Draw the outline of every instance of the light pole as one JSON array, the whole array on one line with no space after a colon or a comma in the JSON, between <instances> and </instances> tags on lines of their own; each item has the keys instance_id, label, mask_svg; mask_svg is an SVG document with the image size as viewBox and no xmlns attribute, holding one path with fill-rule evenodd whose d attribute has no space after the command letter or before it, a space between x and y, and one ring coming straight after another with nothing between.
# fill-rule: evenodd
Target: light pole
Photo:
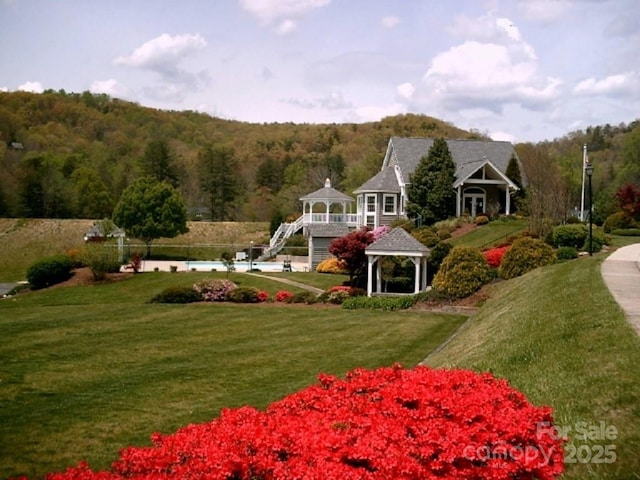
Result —
<instances>
[{"instance_id":1,"label":"light pole","mask_svg":"<svg viewBox=\"0 0 640 480\"><path fill-rule=\"evenodd\" d=\"M249 271L250 273L253 269L252 263L253 261L253 249L254 241L250 241L250 245L249 262Z\"/></svg>"},{"instance_id":2,"label":"light pole","mask_svg":"<svg viewBox=\"0 0 640 480\"><path fill-rule=\"evenodd\" d=\"M593 209L592 202L592 183L593 167L591 163L587 163L585 167L585 172L588 177L589 197L589 246L588 248L589 256L592 256L593 252L593 246L592 239L593 241L592 230L593 223L592 218L592 213Z\"/></svg>"}]
</instances>

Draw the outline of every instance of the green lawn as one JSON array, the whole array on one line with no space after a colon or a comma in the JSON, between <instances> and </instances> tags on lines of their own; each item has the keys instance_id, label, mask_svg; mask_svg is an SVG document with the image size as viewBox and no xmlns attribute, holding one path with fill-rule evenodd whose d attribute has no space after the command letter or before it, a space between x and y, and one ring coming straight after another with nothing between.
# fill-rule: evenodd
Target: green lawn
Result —
<instances>
[{"instance_id":1,"label":"green lawn","mask_svg":"<svg viewBox=\"0 0 640 480\"><path fill-rule=\"evenodd\" d=\"M86 459L94 469L106 469L123 446L147 444L152 431L169 433L189 423L209 421L223 408L248 404L260 407L314 382L321 371L340 375L357 366L373 368L398 362L414 366L458 328L464 317L414 311L395 313L368 311L354 312L326 306L202 304L180 305L145 304L149 298L168 285L189 284L213 274L193 273L144 273L122 282L97 286L61 287L21 295L0 301L0 454L0 477L21 474L38 477L49 471L59 471ZM234 274L230 277L242 285L253 285L275 293L283 284L250 275Z\"/></svg>"},{"instance_id":2,"label":"green lawn","mask_svg":"<svg viewBox=\"0 0 640 480\"><path fill-rule=\"evenodd\" d=\"M429 358L427 364L434 366L457 366L482 371L490 371L509 380L511 384L522 391L536 404L545 404L554 407L557 425L570 428L571 449L581 452L583 461L590 455L597 455L599 449L607 445L615 445L617 461L613 464L588 462L568 464L567 479L640 479L640 339L629 325L604 284L600 272L603 254L536 270L522 277L498 285L493 296L446 347ZM618 429L616 440L597 439L590 441L580 439L578 430L585 425L598 427L601 422Z\"/></svg>"},{"instance_id":3,"label":"green lawn","mask_svg":"<svg viewBox=\"0 0 640 480\"><path fill-rule=\"evenodd\" d=\"M484 225L478 227L474 230L464 235L446 241L454 246L462 245L481 248L488 247L504 241L511 236L516 236L522 233L528 227L528 223L526 219L511 219L507 220L496 220Z\"/></svg>"}]
</instances>

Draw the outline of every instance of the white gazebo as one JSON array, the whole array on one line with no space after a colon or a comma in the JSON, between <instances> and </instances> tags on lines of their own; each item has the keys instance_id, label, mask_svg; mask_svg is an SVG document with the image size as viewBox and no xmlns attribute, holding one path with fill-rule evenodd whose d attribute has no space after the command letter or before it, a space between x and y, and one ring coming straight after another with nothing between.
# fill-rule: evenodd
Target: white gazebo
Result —
<instances>
[{"instance_id":1,"label":"white gazebo","mask_svg":"<svg viewBox=\"0 0 640 480\"><path fill-rule=\"evenodd\" d=\"M352 205L355 199L341 192L332 187L330 179L326 179L324 187L300 198L303 203L303 225L323 223L342 224L356 226L357 222L357 214L351 212ZM333 206L339 206L341 211L332 213ZM316 205L322 205L322 211L317 211Z\"/></svg>"},{"instance_id":2,"label":"white gazebo","mask_svg":"<svg viewBox=\"0 0 640 480\"><path fill-rule=\"evenodd\" d=\"M371 297L373 293L381 293L382 289L382 266L380 260L382 256L402 256L410 258L415 266L415 275L414 294L426 290L427 282L427 259L430 253L430 250L402 228L399 227L394 229L370 245L364 250L367 257L367 295ZM373 288L373 279L374 265L376 268L376 280L375 291Z\"/></svg>"}]
</instances>

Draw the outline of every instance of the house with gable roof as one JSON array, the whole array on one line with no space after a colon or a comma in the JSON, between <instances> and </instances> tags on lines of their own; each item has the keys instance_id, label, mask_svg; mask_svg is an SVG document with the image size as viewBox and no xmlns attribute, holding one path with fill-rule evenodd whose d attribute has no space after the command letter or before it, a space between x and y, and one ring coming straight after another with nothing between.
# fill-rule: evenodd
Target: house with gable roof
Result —
<instances>
[{"instance_id":1,"label":"house with gable roof","mask_svg":"<svg viewBox=\"0 0 640 480\"><path fill-rule=\"evenodd\" d=\"M302 230L309 240L309 269L313 270L322 259L329 257L328 246L331 240L363 226L374 227L392 224L395 220L406 218L407 190L412 175L423 157L427 156L434 142L434 138L402 137L391 137L379 172L354 191L356 198L356 212L351 212L353 198L333 188L328 180L324 187L300 198L303 205L303 213L295 222L282 224L272 237L265 256L273 255L282 248L288 237ZM486 213L498 213L511 214L513 209L512 197L520 188L506 174L507 166L513 156L523 172L514 146L509 142L485 140L451 139L446 141L456 167L455 178L452 187L456 193L456 216L467 214L473 217Z\"/></svg>"},{"instance_id":2,"label":"house with gable roof","mask_svg":"<svg viewBox=\"0 0 640 480\"><path fill-rule=\"evenodd\" d=\"M520 162L512 144L507 142L484 140L450 139L446 141L456 167L455 180L452 187L456 192L456 216L467 214L474 217L482 213L503 213L509 215L512 211L512 195L520 189L513 181L506 176L506 169L512 157ZM377 174L355 190L359 226L365 225L374 228L381 225L388 225L398 218L404 218L407 201L407 188L411 181L411 176L423 157L427 156L430 149L434 142L434 138L415 138L391 137L380 170Z\"/></svg>"}]
</instances>

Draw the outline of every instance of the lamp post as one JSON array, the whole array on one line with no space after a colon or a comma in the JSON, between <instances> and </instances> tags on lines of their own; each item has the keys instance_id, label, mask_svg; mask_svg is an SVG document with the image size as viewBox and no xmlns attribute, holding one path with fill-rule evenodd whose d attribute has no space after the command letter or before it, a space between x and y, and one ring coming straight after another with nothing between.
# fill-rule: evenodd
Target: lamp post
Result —
<instances>
[{"instance_id":1,"label":"lamp post","mask_svg":"<svg viewBox=\"0 0 640 480\"><path fill-rule=\"evenodd\" d=\"M588 248L589 256L592 256L593 252L593 246L592 239L593 241L592 230L593 223L592 220L592 213L593 209L592 202L592 184L593 166L591 163L587 163L585 167L585 172L588 177L589 197L589 246Z\"/></svg>"},{"instance_id":2,"label":"lamp post","mask_svg":"<svg viewBox=\"0 0 640 480\"><path fill-rule=\"evenodd\" d=\"M250 273L253 269L252 262L253 264L253 251L254 241L250 241L249 263L249 271Z\"/></svg>"}]
</instances>

